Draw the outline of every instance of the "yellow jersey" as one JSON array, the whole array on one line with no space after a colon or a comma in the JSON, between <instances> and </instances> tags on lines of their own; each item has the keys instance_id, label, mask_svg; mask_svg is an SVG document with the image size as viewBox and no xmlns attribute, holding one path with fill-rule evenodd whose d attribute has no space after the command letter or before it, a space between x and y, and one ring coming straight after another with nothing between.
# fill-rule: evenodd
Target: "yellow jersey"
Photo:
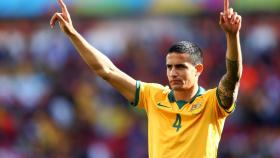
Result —
<instances>
[{"instance_id":1,"label":"yellow jersey","mask_svg":"<svg viewBox=\"0 0 280 158\"><path fill-rule=\"evenodd\" d=\"M149 158L216 158L218 146L221 136L225 120L225 118L235 109L233 104L229 110L224 110L217 94L217 88L212 89L205 91L201 86L195 96L188 102L180 101L176 101L172 90L167 86L165 87L159 84L152 83L148 83L137 81L135 99L133 105L139 108L144 108L147 114L148 120L148 138Z\"/></svg>"}]
</instances>

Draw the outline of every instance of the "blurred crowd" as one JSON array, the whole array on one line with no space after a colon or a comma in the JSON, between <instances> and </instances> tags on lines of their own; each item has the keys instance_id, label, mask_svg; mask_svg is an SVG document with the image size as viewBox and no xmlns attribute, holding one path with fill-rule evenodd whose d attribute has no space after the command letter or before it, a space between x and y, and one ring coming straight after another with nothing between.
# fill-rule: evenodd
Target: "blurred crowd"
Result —
<instances>
[{"instance_id":1,"label":"blurred crowd","mask_svg":"<svg viewBox=\"0 0 280 158\"><path fill-rule=\"evenodd\" d=\"M142 158L148 157L147 150L147 127L146 116L144 112L131 107L128 102L109 85L94 74L81 58L65 35L57 28L50 29L48 19L41 19L25 20L24 19L0 21L0 157L7 158ZM155 17L134 19L130 18L98 19L74 19L74 24L79 32L94 46L109 57L117 67L138 80L168 84L165 71L165 55L170 45L176 41L187 40L197 43L203 49L205 69L200 79L200 85L207 89L217 86L219 80L225 72L225 56L226 44L224 32L220 28L218 24L218 16L201 16L188 17ZM226 122L218 152L219 158L280 158L280 94L280 25L280 21L277 15L264 16L258 15L243 16L243 23L241 37L244 65L240 91L236 109Z\"/></svg>"}]
</instances>

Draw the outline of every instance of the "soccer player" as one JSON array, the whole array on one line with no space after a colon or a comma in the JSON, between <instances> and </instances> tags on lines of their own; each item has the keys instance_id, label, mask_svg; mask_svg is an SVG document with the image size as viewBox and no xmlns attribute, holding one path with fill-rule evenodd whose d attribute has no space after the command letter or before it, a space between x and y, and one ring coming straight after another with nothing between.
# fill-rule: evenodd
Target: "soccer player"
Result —
<instances>
[{"instance_id":1,"label":"soccer player","mask_svg":"<svg viewBox=\"0 0 280 158\"><path fill-rule=\"evenodd\" d=\"M221 79L217 87L206 91L198 85L198 79L204 68L202 62L202 52L196 44L184 41L176 43L170 48L166 56L166 72L170 87L152 83L137 81L120 70L103 54L88 43L75 29L72 24L71 18L66 6L62 0L58 0L62 10L62 13L55 13L50 22L52 28L58 20L61 29L69 38L83 59L95 73L104 79L123 95L129 101L136 107L145 109L148 117L148 136L149 158L213 158L217 157L217 150L226 117L234 111L242 70L242 60L239 35L241 27L241 17L229 7L229 0L224 0L224 10L220 14L219 24L225 33L227 42L226 59L226 72Z\"/></svg>"}]
</instances>

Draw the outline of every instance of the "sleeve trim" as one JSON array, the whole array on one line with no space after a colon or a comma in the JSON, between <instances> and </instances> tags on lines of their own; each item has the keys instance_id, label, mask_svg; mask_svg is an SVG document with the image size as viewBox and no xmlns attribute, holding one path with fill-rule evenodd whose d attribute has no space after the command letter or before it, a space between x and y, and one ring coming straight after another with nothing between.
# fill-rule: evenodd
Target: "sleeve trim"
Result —
<instances>
[{"instance_id":1,"label":"sleeve trim","mask_svg":"<svg viewBox=\"0 0 280 158\"><path fill-rule=\"evenodd\" d=\"M140 87L141 86L140 81L137 80L136 83L136 90L134 100L135 101L131 103L131 105L136 107L138 105L139 101Z\"/></svg>"}]
</instances>

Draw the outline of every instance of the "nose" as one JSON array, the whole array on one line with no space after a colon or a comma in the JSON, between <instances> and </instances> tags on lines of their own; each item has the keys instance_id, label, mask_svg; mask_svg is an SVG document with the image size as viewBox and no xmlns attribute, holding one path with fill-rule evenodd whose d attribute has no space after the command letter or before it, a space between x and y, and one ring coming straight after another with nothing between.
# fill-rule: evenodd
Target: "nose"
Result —
<instances>
[{"instance_id":1,"label":"nose","mask_svg":"<svg viewBox=\"0 0 280 158\"><path fill-rule=\"evenodd\" d=\"M173 77L179 76L178 75L177 71L174 66L170 71L170 75Z\"/></svg>"}]
</instances>

